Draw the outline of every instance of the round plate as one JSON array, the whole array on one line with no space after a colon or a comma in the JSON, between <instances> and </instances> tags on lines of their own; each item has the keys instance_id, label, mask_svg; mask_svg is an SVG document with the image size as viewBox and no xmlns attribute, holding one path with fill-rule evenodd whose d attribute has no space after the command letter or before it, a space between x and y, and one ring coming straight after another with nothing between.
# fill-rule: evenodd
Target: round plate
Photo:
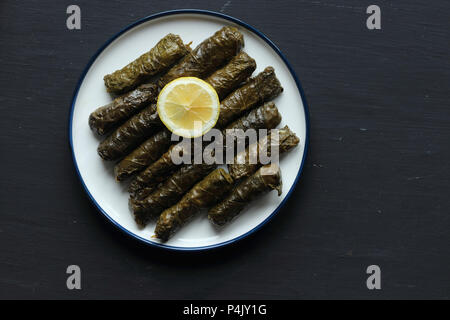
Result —
<instances>
[{"instance_id":1,"label":"round plate","mask_svg":"<svg viewBox=\"0 0 450 320\"><path fill-rule=\"evenodd\" d=\"M74 94L70 113L69 134L75 168L88 195L100 212L122 231L135 238L148 244L174 250L204 250L226 245L245 237L258 229L277 213L289 196L298 180L306 157L309 126L307 106L300 84L293 70L279 49L265 36L254 28L239 20L219 13L200 10L176 10L153 15L136 22L121 31L100 48L88 64L81 77ZM300 145L281 157L280 161L283 183L283 194L279 198L274 191L251 203L233 222L219 230L208 221L205 212L199 214L179 231L166 243L162 243L152 237L155 224L150 224L144 229L138 228L128 206L127 185L116 183L113 177L113 162L103 162L96 152L100 140L88 127L88 118L91 112L111 101L111 96L106 92L102 77L120 68L147 51L168 33L179 34L185 43L192 41L192 48L225 25L237 25L244 36L245 46L244 50L258 62L255 74L272 65L285 91L275 101L283 119L280 126L288 125L300 139Z\"/></svg>"}]
</instances>

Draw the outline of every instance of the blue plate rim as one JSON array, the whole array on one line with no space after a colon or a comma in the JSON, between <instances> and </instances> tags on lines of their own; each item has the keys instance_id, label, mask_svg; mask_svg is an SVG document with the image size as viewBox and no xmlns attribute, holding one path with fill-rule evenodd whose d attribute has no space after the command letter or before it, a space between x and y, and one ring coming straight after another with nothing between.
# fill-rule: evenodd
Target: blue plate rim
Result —
<instances>
[{"instance_id":1,"label":"blue plate rim","mask_svg":"<svg viewBox=\"0 0 450 320\"><path fill-rule=\"evenodd\" d=\"M234 243L249 236L259 230L265 225L279 212L291 195L300 179L307 156L309 147L310 131L310 124L309 109L301 83L291 65L278 47L264 34L252 26L238 19L228 15L214 11L199 9L178 9L160 12L140 19L128 25L114 35L103 44L91 58L81 74L73 94L69 118L69 141L72 155L72 159L79 179L90 200L95 206L107 219L111 223L127 235L148 245L159 248L175 251L201 251L214 249ZM73 146L72 127L74 109L79 90L86 75L92 65L98 57L113 41L126 32L139 25L145 22L166 16L178 14L196 14L213 16L227 20L237 24L249 30L254 33L266 42L279 56L288 68L295 81L302 100L305 115L306 129L305 146L301 164L295 180L286 196L278 206L267 218L254 228L235 238L219 243L206 246L194 247L184 247L172 246L161 243L153 242L137 235L128 230L108 215L104 209L100 206L90 192L85 184L78 167Z\"/></svg>"}]
</instances>

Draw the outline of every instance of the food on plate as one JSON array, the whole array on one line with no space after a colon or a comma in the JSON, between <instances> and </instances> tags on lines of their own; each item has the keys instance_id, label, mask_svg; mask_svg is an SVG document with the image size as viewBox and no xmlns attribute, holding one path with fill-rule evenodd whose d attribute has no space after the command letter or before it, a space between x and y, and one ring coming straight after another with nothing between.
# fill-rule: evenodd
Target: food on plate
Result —
<instances>
[{"instance_id":1,"label":"food on plate","mask_svg":"<svg viewBox=\"0 0 450 320\"><path fill-rule=\"evenodd\" d=\"M159 86L162 88L171 81L180 77L193 77L204 78L222 66L236 55L244 45L244 41L243 36L236 27L226 26L219 30L212 36L208 38L201 43L181 60L180 62L176 64L164 75L159 80Z\"/></svg>"},{"instance_id":2,"label":"food on plate","mask_svg":"<svg viewBox=\"0 0 450 320\"><path fill-rule=\"evenodd\" d=\"M190 50L189 46L183 44L182 40L178 35L168 34L163 38L148 52L144 54L121 69L109 74L104 77L104 82L108 92L116 93L121 93L129 90L144 82L152 76L159 74L166 70L172 65L186 55Z\"/></svg>"},{"instance_id":3,"label":"food on plate","mask_svg":"<svg viewBox=\"0 0 450 320\"><path fill-rule=\"evenodd\" d=\"M288 125L280 129L274 129L278 134L278 138L271 139L273 131L266 136L262 137L258 142L250 146L243 152L237 155L233 163L228 165L228 170L234 179L238 180L244 177L247 177L254 173L262 164L258 162L254 163L256 161L250 161L250 159L258 159L258 155L260 155L263 149L267 157L271 157L272 144L277 144L279 154L281 154L289 151L299 144L299 138L289 129Z\"/></svg>"},{"instance_id":4,"label":"food on plate","mask_svg":"<svg viewBox=\"0 0 450 320\"><path fill-rule=\"evenodd\" d=\"M216 71L204 80L207 82L215 89L220 99L225 98L229 93L235 89L241 84L248 79L256 68L256 63L254 59L250 57L247 53L241 51L224 67Z\"/></svg>"},{"instance_id":5,"label":"food on plate","mask_svg":"<svg viewBox=\"0 0 450 320\"><path fill-rule=\"evenodd\" d=\"M115 177L117 181L121 181L144 169L153 162L159 159L159 157L165 153L171 144L171 133L168 129L163 129L152 136L140 145L116 165L114 169Z\"/></svg>"},{"instance_id":6,"label":"food on plate","mask_svg":"<svg viewBox=\"0 0 450 320\"><path fill-rule=\"evenodd\" d=\"M142 200L130 199L130 203L137 223L141 226L145 226L150 219L159 216L160 213L166 209L177 203L186 192L198 181L202 179L213 170L215 169L216 165L198 164L192 164L190 165L183 166L173 174L165 181L152 193Z\"/></svg>"},{"instance_id":7,"label":"food on plate","mask_svg":"<svg viewBox=\"0 0 450 320\"><path fill-rule=\"evenodd\" d=\"M272 99L279 95L284 90L276 76L273 67L267 67L264 71L260 73L241 87L234 91L221 102L220 111L220 116L217 123L217 127L222 128L230 122L255 106L259 104Z\"/></svg>"},{"instance_id":8,"label":"food on plate","mask_svg":"<svg viewBox=\"0 0 450 320\"><path fill-rule=\"evenodd\" d=\"M158 94L158 87L154 84L144 84L131 91L116 98L110 103L97 109L89 115L89 125L92 130L96 131L99 135L103 135L107 133L112 129L116 127L125 121L130 117L151 103L155 102Z\"/></svg>"},{"instance_id":9,"label":"food on plate","mask_svg":"<svg viewBox=\"0 0 450 320\"><path fill-rule=\"evenodd\" d=\"M193 138L201 136L211 129L215 124L219 116L220 108L220 103L219 98L214 88L206 82L196 77L182 77L172 81L163 88L158 96L157 107L157 111L161 120L168 129L176 135L188 138Z\"/></svg>"},{"instance_id":10,"label":"food on plate","mask_svg":"<svg viewBox=\"0 0 450 320\"><path fill-rule=\"evenodd\" d=\"M99 145L97 151L103 160L116 160L114 175L118 182L132 177L128 189L130 194L129 205L137 224L142 228L156 219L155 237L165 242L198 212L204 209L209 209L207 216L212 223L223 226L237 216L245 206L258 197L273 190L277 190L280 197L282 190L281 171L273 156L277 150L280 154L289 151L299 144L299 138L286 126L276 129L283 117L272 100L282 93L283 89L273 67L266 67L263 71L252 77L257 65L255 60L242 50L244 46L244 37L237 27L225 26L191 50L190 43L186 46L178 35L168 34L149 51L119 70L105 76L104 81L107 91L114 94L121 94L110 103L95 110L89 115L89 127L100 135L108 135ZM197 139L184 139L178 143L172 141L174 136ZM216 166L225 163L228 170ZM267 135L259 129L267 129ZM249 129L257 130L254 135Z\"/></svg>"},{"instance_id":11,"label":"food on plate","mask_svg":"<svg viewBox=\"0 0 450 320\"><path fill-rule=\"evenodd\" d=\"M156 111L156 105L151 105L132 117L120 126L109 136L99 144L98 153L103 160L115 160L124 156L145 140L145 138L162 128L163 124L160 120Z\"/></svg>"},{"instance_id":12,"label":"food on plate","mask_svg":"<svg viewBox=\"0 0 450 320\"><path fill-rule=\"evenodd\" d=\"M180 227L186 223L201 209L212 206L222 199L223 195L227 193L232 188L233 180L229 174L224 169L220 168L215 170L194 186L189 192L185 194L179 202L164 211L159 218L155 230L155 236L163 241L167 241L171 235L177 231Z\"/></svg>"},{"instance_id":13,"label":"food on plate","mask_svg":"<svg viewBox=\"0 0 450 320\"><path fill-rule=\"evenodd\" d=\"M208 215L209 220L215 224L221 226L227 223L240 213L245 206L257 197L272 190L277 190L280 197L282 190L282 181L279 167L275 164L272 164L262 167L252 175L237 185L224 199L209 210Z\"/></svg>"}]
</instances>

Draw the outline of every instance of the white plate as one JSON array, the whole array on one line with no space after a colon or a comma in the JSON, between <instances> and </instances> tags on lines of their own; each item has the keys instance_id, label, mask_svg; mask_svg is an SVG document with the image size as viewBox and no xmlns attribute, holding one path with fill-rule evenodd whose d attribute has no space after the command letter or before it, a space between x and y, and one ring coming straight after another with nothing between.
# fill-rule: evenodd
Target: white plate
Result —
<instances>
[{"instance_id":1,"label":"white plate","mask_svg":"<svg viewBox=\"0 0 450 320\"><path fill-rule=\"evenodd\" d=\"M177 10L157 14L143 19L127 27L112 38L94 55L80 79L73 98L69 127L69 134L75 166L85 189L89 196L100 212L121 230L135 238L152 245L175 250L198 250L209 249L231 243L248 235L258 229L277 213L293 189L300 175L305 158L308 139L308 114L305 100L299 82L284 56L270 40L252 27L234 18L219 13L199 10ZM285 91L275 101L283 119L280 126L288 125L300 138L300 145L287 154L282 156L280 161L283 183L283 194L279 198L274 191L251 203L233 222L221 229L217 229L209 223L204 212L197 215L195 219L186 225L167 242L163 243L151 238L155 225L151 224L144 229L138 228L128 207L128 195L126 185L115 182L113 176L113 163L102 161L97 152L99 138L88 128L88 115L97 108L111 101L110 95L106 92L102 77L118 69L148 50L168 33L179 34L185 43L192 41L192 48L225 25L237 25L244 36L245 46L244 50L257 61L257 67L255 74L272 65Z\"/></svg>"}]
</instances>

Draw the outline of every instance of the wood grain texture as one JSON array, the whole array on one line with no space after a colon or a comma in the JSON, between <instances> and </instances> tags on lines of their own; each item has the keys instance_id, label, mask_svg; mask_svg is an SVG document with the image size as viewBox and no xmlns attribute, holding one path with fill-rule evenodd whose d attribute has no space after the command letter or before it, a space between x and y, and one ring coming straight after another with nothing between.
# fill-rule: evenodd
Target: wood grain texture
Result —
<instances>
[{"instance_id":1,"label":"wood grain texture","mask_svg":"<svg viewBox=\"0 0 450 320\"><path fill-rule=\"evenodd\" d=\"M449 102L450 72L449 51L450 47L449 2L340 0L236 1L177 0L164 2L131 0L127 1L76 1L82 12L82 31L67 31L65 24L67 2L45 0L20 2L5 0L0 5L0 61L2 65L0 104L0 141L2 170L0 208L0 298L262 298L450 298L449 169L450 115ZM264 32L282 49L300 78L310 106L311 118L310 154L300 183L285 207L273 221L250 238L224 249L198 254L169 253L142 245L124 236L102 218L84 194L73 167L68 142L68 117L71 98L79 76L92 55L107 39L124 26L146 15L175 8L201 8L224 12L243 20ZM382 30L368 31L365 25L365 10L369 4L378 4L382 11ZM366 267L372 264L381 265L383 290L375 292L366 289ZM76 264L82 268L82 291L66 290L66 266Z\"/></svg>"}]
</instances>

